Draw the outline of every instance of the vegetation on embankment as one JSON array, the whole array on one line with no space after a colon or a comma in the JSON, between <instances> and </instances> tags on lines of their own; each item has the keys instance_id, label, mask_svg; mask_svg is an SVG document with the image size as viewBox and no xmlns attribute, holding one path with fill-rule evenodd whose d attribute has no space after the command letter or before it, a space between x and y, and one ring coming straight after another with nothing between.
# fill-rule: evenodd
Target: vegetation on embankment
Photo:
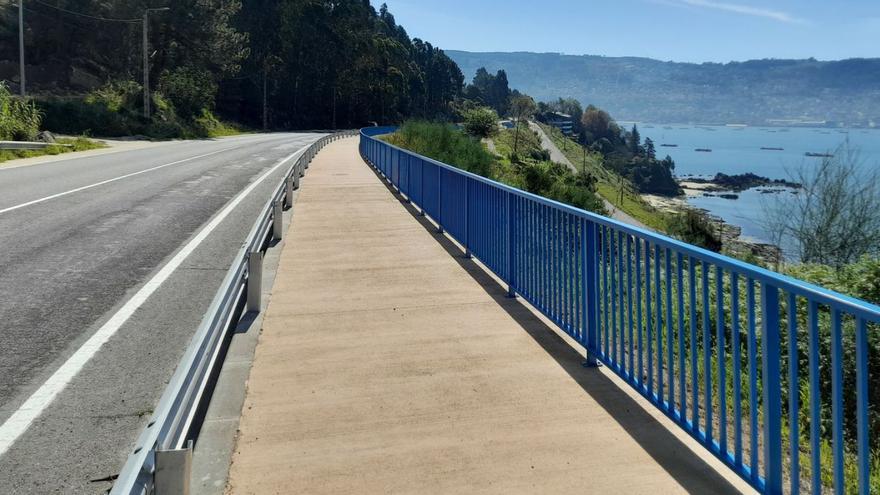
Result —
<instances>
[{"instance_id":1,"label":"vegetation on embankment","mask_svg":"<svg viewBox=\"0 0 880 495\"><path fill-rule=\"evenodd\" d=\"M32 141L37 139L41 127L42 115L33 102L12 96L5 85L0 84L0 141ZM0 163L11 159L47 155L53 155L73 151L79 151L103 147L101 143L81 138L64 138L56 140L56 144L40 150L0 150Z\"/></svg>"},{"instance_id":2,"label":"vegetation on embankment","mask_svg":"<svg viewBox=\"0 0 880 495\"><path fill-rule=\"evenodd\" d=\"M384 139L395 145L494 180L589 211L604 213L604 206L595 190L595 180L588 174L576 174L564 165L551 162L541 147L539 138L529 129L521 130L518 139L513 130L504 130L497 135L495 141L499 155L492 155L477 138L470 136L448 124L419 121L407 121L396 132ZM513 153L514 141L518 141L518 153Z\"/></svg>"},{"instance_id":3,"label":"vegetation on embankment","mask_svg":"<svg viewBox=\"0 0 880 495\"><path fill-rule=\"evenodd\" d=\"M596 188L599 195L614 206L645 225L659 232L674 236L686 242L697 245L716 252L722 251L724 247L718 232L705 216L689 209L676 214L660 211L645 201L629 179L604 166L605 160L602 154L583 146L573 139L565 136L556 128L538 123L562 153L573 163L597 178Z\"/></svg>"},{"instance_id":4,"label":"vegetation on embankment","mask_svg":"<svg viewBox=\"0 0 880 495\"><path fill-rule=\"evenodd\" d=\"M74 138L58 138L55 143L41 150L0 150L0 163L20 158L26 158L50 155L56 155L64 153L79 151L84 151L94 149L104 148L106 146L100 142L82 137Z\"/></svg>"},{"instance_id":5,"label":"vegetation on embankment","mask_svg":"<svg viewBox=\"0 0 880 495\"><path fill-rule=\"evenodd\" d=\"M645 225L660 232L667 232L669 228L669 218L646 202L636 190L630 181L613 171L603 166L603 159L602 155L581 145L574 140L565 136L556 128L539 122L538 124L558 148L569 160L576 167L592 174L597 180L597 188L600 195L611 204Z\"/></svg>"},{"instance_id":6,"label":"vegetation on embankment","mask_svg":"<svg viewBox=\"0 0 880 495\"><path fill-rule=\"evenodd\" d=\"M220 121L214 114L212 97L200 95L197 87L187 87L188 84L196 85L197 81L177 81L176 89L167 91L177 96L169 98L159 91L152 94L152 114L150 120L143 116L143 97L142 86L134 82L119 82L106 85L82 97L56 97L37 100L35 104L43 116L44 127L60 133L93 135L106 137L129 136L143 136L156 139L187 138L207 138L238 134L246 130L241 126Z\"/></svg>"}]
</instances>

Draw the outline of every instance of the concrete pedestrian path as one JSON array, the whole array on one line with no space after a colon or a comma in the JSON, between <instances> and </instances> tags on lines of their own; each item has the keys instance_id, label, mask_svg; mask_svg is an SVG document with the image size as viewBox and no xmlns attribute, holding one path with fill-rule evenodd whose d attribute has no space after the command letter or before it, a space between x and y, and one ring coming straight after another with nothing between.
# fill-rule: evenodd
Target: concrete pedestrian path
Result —
<instances>
[{"instance_id":1,"label":"concrete pedestrian path","mask_svg":"<svg viewBox=\"0 0 880 495\"><path fill-rule=\"evenodd\" d=\"M463 258L461 249L399 199L358 155L356 137L328 145L313 162L299 194L251 372L227 489L231 494L466 493L736 493L749 488L638 396L625 390L606 370L582 368L582 351L519 299L506 298L506 290L475 261Z\"/></svg>"}]
</instances>

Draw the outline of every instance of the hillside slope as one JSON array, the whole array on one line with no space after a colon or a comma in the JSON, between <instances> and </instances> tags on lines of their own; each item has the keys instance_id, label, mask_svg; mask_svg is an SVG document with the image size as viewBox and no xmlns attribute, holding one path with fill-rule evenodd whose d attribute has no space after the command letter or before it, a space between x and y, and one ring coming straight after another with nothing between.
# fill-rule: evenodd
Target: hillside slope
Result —
<instances>
[{"instance_id":1,"label":"hillside slope","mask_svg":"<svg viewBox=\"0 0 880 495\"><path fill-rule=\"evenodd\" d=\"M690 64L631 57L574 56L552 53L483 53L445 51L467 75L473 73L481 66L491 71L505 69L511 85L541 100L574 97L586 104L594 104L607 110L618 119L655 122L700 123L735 123L766 124L768 119L794 119L828 121L853 125L880 125L880 59L853 59L831 62L809 60L755 60L746 62Z\"/></svg>"}]
</instances>

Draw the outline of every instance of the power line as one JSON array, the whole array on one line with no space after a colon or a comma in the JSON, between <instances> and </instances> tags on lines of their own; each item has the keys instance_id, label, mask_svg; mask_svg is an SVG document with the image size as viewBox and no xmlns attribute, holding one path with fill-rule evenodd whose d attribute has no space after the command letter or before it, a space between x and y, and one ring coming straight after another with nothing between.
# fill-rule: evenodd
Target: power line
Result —
<instances>
[{"instance_id":1,"label":"power line","mask_svg":"<svg viewBox=\"0 0 880 495\"><path fill-rule=\"evenodd\" d=\"M86 14L66 9L53 5L47 3L41 0L30 0L41 5L72 15L95 20L111 22L132 23L140 23L142 19L126 19L110 18Z\"/></svg>"}]
</instances>

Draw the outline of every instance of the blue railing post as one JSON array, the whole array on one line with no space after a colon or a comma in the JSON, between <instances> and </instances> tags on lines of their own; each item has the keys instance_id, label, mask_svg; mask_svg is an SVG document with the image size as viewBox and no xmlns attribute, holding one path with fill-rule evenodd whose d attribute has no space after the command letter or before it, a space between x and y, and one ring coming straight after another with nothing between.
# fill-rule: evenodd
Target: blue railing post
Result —
<instances>
[{"instance_id":1,"label":"blue railing post","mask_svg":"<svg viewBox=\"0 0 880 495\"><path fill-rule=\"evenodd\" d=\"M437 166L437 185L437 231L440 235L444 233L444 229L442 225L442 188L443 170L441 167Z\"/></svg>"},{"instance_id":2,"label":"blue railing post","mask_svg":"<svg viewBox=\"0 0 880 495\"><path fill-rule=\"evenodd\" d=\"M424 185L425 179L424 180L425 173L425 169L424 162L420 157L419 161L420 173L420 200L419 215L423 217L426 216L425 209L425 189Z\"/></svg>"},{"instance_id":3,"label":"blue railing post","mask_svg":"<svg viewBox=\"0 0 880 495\"><path fill-rule=\"evenodd\" d=\"M472 258L470 247L470 200L469 195L470 185L469 187L470 181L465 177L464 208L465 221L464 230L464 236L465 258Z\"/></svg>"},{"instance_id":4,"label":"blue railing post","mask_svg":"<svg viewBox=\"0 0 880 495\"><path fill-rule=\"evenodd\" d=\"M515 263L514 252L514 214L513 195L510 193L505 194L506 202L506 227L507 247L506 251L508 291L508 297L516 297L514 278Z\"/></svg>"},{"instance_id":5,"label":"blue railing post","mask_svg":"<svg viewBox=\"0 0 880 495\"><path fill-rule=\"evenodd\" d=\"M770 285L766 281L761 283L762 349L762 367L764 438L765 490L768 495L781 495L783 474L781 427L782 410L781 405L781 383L779 313L779 289Z\"/></svg>"},{"instance_id":6,"label":"blue railing post","mask_svg":"<svg viewBox=\"0 0 880 495\"><path fill-rule=\"evenodd\" d=\"M599 351L597 343L598 317L597 307L598 303L597 278L596 223L584 220L582 234L583 278L583 300L584 310L586 315L585 322L587 329L586 358L585 367L597 367Z\"/></svg>"}]
</instances>

